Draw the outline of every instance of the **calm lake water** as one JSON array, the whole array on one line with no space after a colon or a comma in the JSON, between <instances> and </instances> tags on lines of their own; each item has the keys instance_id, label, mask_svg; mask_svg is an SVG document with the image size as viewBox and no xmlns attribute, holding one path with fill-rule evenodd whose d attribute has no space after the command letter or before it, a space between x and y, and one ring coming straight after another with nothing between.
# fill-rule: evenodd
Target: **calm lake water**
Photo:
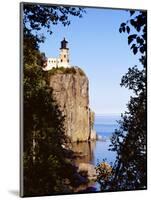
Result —
<instances>
[{"instance_id":1,"label":"calm lake water","mask_svg":"<svg viewBox=\"0 0 151 200\"><path fill-rule=\"evenodd\" d=\"M103 116L96 116L95 121L94 128L96 131L97 135L100 135L106 141L96 141L96 145L94 149L94 157L93 164L96 165L97 163L97 161L102 161L103 159L107 159L107 162L114 162L116 156L115 152L109 151L109 145L111 144L110 141L110 137L111 137L113 132L118 128L118 124L117 121L120 120L120 116L116 115L109 116L105 116L101 115Z\"/></svg>"},{"instance_id":2,"label":"calm lake water","mask_svg":"<svg viewBox=\"0 0 151 200\"><path fill-rule=\"evenodd\" d=\"M76 164L85 163L91 164L96 166L99 163L103 161L104 158L108 163L112 163L114 162L116 157L116 153L108 150L111 143L110 142L110 138L115 129L119 128L118 127L117 119L118 120L121 118L117 115L109 116L105 116L101 115L103 116L96 116L95 119L94 128L96 131L97 135L101 136L104 140L102 141L94 141L88 142L74 143L73 146L73 150L76 152L81 154L83 156L79 156L76 160ZM99 184L95 183L93 186L94 191L98 191L99 189Z\"/></svg>"}]
</instances>

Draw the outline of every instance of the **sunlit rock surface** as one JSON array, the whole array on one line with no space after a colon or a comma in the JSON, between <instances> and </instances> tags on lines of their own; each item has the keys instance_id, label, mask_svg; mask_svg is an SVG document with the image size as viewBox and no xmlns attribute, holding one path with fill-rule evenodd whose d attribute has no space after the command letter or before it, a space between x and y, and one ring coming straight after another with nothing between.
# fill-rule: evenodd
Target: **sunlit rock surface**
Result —
<instances>
[{"instance_id":1,"label":"sunlit rock surface","mask_svg":"<svg viewBox=\"0 0 151 200\"><path fill-rule=\"evenodd\" d=\"M57 72L58 73L50 74L49 81L50 87L54 88L53 89L53 93L54 97L57 102L62 113L65 117L65 123L64 123L66 135L70 137L71 141L75 142L78 141L87 141L91 139L95 139L96 137L96 133L91 131L91 112L89 106L89 81L87 77L84 73L80 68L70 68L69 72L64 70L59 69Z\"/></svg>"}]
</instances>

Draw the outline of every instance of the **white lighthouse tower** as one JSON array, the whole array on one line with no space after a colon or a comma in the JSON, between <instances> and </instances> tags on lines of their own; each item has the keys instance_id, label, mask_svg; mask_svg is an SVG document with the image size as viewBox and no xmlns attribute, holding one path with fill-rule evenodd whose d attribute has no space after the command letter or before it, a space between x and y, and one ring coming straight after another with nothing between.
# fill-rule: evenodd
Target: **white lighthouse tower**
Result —
<instances>
[{"instance_id":1,"label":"white lighthouse tower","mask_svg":"<svg viewBox=\"0 0 151 200\"><path fill-rule=\"evenodd\" d=\"M45 71L47 71L53 69L51 68L62 67L67 68L71 67L69 63L69 48L67 48L67 43L68 43L65 39L65 37L61 42L60 53L59 58L53 58L51 57L47 59L47 62L45 68L42 69Z\"/></svg>"},{"instance_id":2,"label":"white lighthouse tower","mask_svg":"<svg viewBox=\"0 0 151 200\"><path fill-rule=\"evenodd\" d=\"M66 67L64 68L69 67L70 67L69 62L69 48L67 48L67 43L68 43L65 39L65 37L63 41L61 41L60 55L58 61L59 59L58 66L59 67Z\"/></svg>"}]
</instances>

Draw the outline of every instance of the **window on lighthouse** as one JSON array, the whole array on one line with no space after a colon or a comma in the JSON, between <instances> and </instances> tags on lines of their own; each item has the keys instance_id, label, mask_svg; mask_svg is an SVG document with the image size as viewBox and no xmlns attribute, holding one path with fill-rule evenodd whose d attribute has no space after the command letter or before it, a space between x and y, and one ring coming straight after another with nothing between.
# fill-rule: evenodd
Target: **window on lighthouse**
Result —
<instances>
[{"instance_id":1,"label":"window on lighthouse","mask_svg":"<svg viewBox=\"0 0 151 200\"><path fill-rule=\"evenodd\" d=\"M66 55L64 55L64 58L66 58Z\"/></svg>"}]
</instances>

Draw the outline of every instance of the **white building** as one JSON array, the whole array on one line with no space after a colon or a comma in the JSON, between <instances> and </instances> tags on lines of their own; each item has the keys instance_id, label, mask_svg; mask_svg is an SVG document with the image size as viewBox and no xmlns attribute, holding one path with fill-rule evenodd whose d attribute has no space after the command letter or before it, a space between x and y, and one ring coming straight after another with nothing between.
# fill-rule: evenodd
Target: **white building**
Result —
<instances>
[{"instance_id":1,"label":"white building","mask_svg":"<svg viewBox=\"0 0 151 200\"><path fill-rule=\"evenodd\" d=\"M51 70L54 67L65 67L63 68L71 67L69 63L69 48L67 48L67 43L68 43L65 39L65 37L62 42L61 40L61 45L59 58L55 58L51 57L47 59L46 66L42 69L45 71Z\"/></svg>"}]
</instances>

